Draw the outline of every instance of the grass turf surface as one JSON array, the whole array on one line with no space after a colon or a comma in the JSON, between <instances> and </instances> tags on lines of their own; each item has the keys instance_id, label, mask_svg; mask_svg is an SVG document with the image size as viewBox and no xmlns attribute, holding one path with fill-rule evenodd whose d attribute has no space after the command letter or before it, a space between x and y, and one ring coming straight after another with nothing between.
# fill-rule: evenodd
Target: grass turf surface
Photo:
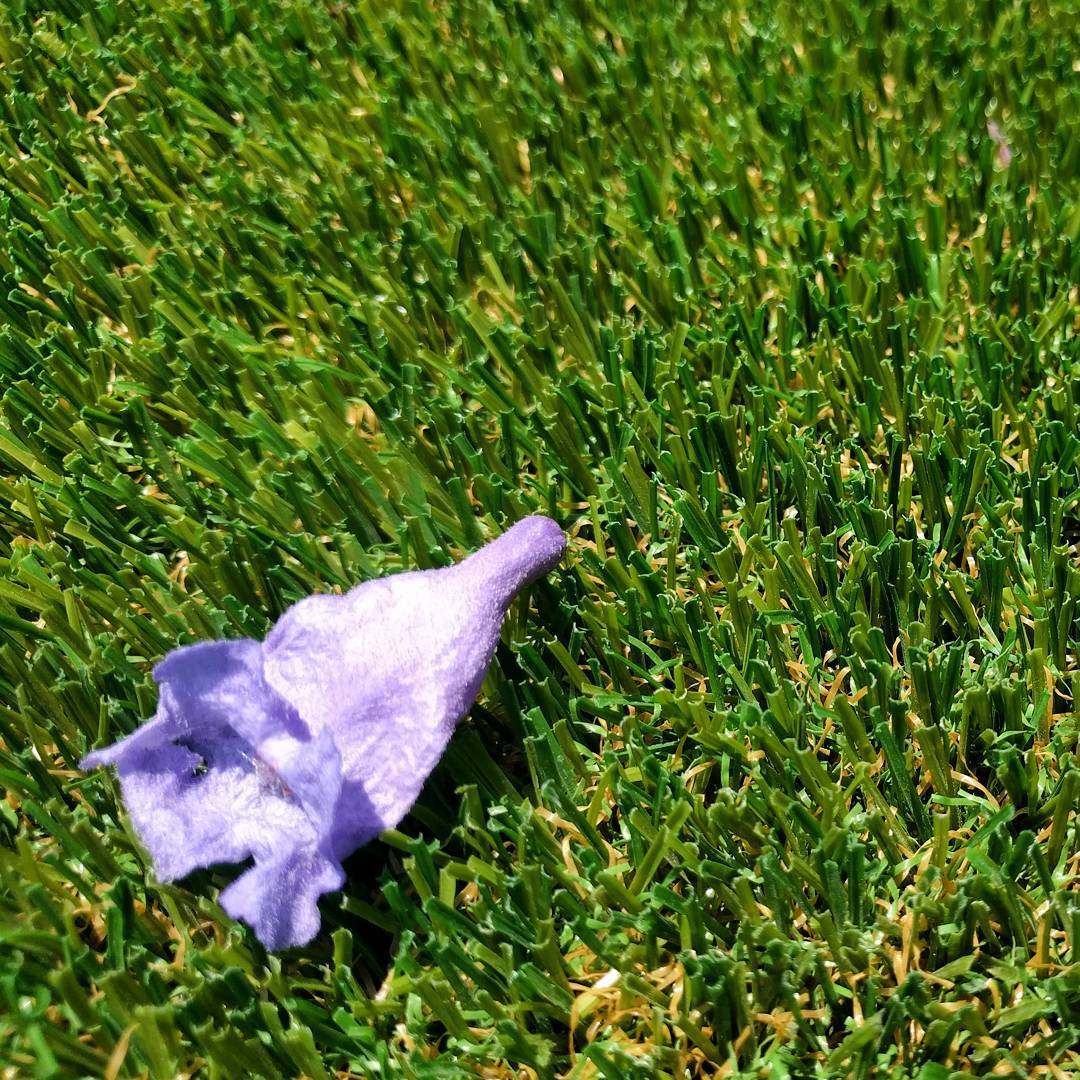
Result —
<instances>
[{"instance_id":1,"label":"grass turf surface","mask_svg":"<svg viewBox=\"0 0 1080 1080\"><path fill-rule=\"evenodd\" d=\"M548 1077L1059 1075L1080 1071L1077 605L1080 215L1080 15L1074 3L744 4L407 3L12 1L0 15L0 641L0 1059L3 1076ZM177 643L263 632L289 602L396 569L445 564L532 510L552 513L573 537L563 567L515 606L482 697L403 828L351 859L347 889L324 904L324 932L310 948L270 957L215 905L223 868L166 887L154 882L108 775L78 773L80 755L133 729L155 706L149 666Z\"/></svg>"}]
</instances>

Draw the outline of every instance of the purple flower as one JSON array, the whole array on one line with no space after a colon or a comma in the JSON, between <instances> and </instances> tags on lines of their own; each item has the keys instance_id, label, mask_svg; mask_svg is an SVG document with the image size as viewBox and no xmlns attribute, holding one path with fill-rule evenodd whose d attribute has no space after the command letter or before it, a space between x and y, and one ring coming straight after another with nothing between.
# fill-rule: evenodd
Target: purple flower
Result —
<instances>
[{"instance_id":1,"label":"purple flower","mask_svg":"<svg viewBox=\"0 0 1080 1080\"><path fill-rule=\"evenodd\" d=\"M174 880L201 866L253 858L255 864L220 894L220 903L231 916L248 922L268 949L308 943L319 930L318 897L343 885L342 860L362 844L401 822L442 754L457 723L471 707L492 657L504 614L518 591L557 565L565 539L554 520L533 515L456 566L389 576L359 585L344 595L315 595L286 610L263 643L249 639L206 642L174 650L153 669L161 693L156 715L124 740L87 755L81 766L116 765L127 809L162 881Z\"/></svg>"}]
</instances>

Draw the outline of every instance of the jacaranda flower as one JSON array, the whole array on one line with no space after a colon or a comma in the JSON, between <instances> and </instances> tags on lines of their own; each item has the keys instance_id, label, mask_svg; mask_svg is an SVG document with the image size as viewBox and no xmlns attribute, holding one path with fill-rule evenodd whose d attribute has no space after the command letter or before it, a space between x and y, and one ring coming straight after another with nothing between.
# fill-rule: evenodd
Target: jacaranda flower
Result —
<instances>
[{"instance_id":1,"label":"jacaranda flower","mask_svg":"<svg viewBox=\"0 0 1080 1080\"><path fill-rule=\"evenodd\" d=\"M247 639L206 642L174 650L153 669L161 691L156 715L127 738L85 757L83 767L116 765L127 809L162 881L176 880L198 867L253 858L253 865L221 893L220 903L232 917L246 921L270 950L309 942L319 929L318 897L343 886L342 858L404 818L479 690L497 642L502 619L516 593L556 565L564 551L564 535L553 520L536 515L520 521L501 537L453 567L396 574L361 584L344 595L316 595L300 601L284 613L263 642Z\"/></svg>"}]
</instances>

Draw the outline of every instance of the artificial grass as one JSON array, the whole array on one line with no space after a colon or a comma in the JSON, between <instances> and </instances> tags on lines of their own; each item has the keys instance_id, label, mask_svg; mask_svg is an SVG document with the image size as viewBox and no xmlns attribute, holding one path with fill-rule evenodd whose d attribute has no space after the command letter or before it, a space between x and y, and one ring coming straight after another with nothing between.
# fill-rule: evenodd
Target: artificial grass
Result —
<instances>
[{"instance_id":1,"label":"artificial grass","mask_svg":"<svg viewBox=\"0 0 1080 1080\"><path fill-rule=\"evenodd\" d=\"M1080 1071L1077 608L1079 483L1080 13L1074 3L630 3L239 0L13 1L0 12L0 382L0 1056L4 1076L307 1077L1059 1076ZM262 633L292 600L394 570L447 563L533 510L553 514L572 536L565 564L516 606L480 700L404 827L351 859L347 889L323 905L324 933L311 947L272 957L215 905L224 867L167 887L154 882L109 777L75 768L83 752L132 730L155 707L150 665L180 642Z\"/></svg>"}]
</instances>

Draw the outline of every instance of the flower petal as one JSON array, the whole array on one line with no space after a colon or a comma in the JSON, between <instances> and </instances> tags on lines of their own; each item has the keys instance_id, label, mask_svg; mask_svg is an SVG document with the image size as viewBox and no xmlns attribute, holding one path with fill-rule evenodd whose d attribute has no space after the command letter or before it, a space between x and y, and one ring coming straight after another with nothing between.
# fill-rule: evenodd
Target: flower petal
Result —
<instances>
[{"instance_id":1,"label":"flower petal","mask_svg":"<svg viewBox=\"0 0 1080 1080\"><path fill-rule=\"evenodd\" d=\"M264 643L264 674L268 683L297 710L305 724L329 727L341 752L344 776L352 782L348 809L340 807L335 846L349 851L402 820L448 742L455 722L467 710L477 692L496 640L502 611L493 612L487 624L478 627L470 609L453 592L439 589L454 582L448 570L396 575L359 586L345 596L317 596L299 602L283 615Z\"/></svg>"},{"instance_id":2,"label":"flower petal","mask_svg":"<svg viewBox=\"0 0 1080 1080\"><path fill-rule=\"evenodd\" d=\"M299 842L314 842L319 838L302 806L258 772L239 739L219 747L202 776L192 767L202 763L201 756L169 741L124 757L118 767L124 799L134 824L153 861L158 878L167 881L182 877L199 867L224 862L238 862L250 857L273 857L285 841L290 847Z\"/></svg>"},{"instance_id":3,"label":"flower petal","mask_svg":"<svg viewBox=\"0 0 1080 1080\"><path fill-rule=\"evenodd\" d=\"M325 729L312 739L302 740L286 735L275 736L263 741L259 748L259 762L267 764L286 786L288 792L302 807L321 841L329 837L333 827L343 784L341 757L331 732Z\"/></svg>"},{"instance_id":4,"label":"flower petal","mask_svg":"<svg viewBox=\"0 0 1080 1080\"><path fill-rule=\"evenodd\" d=\"M319 932L320 920L317 901L321 894L340 889L344 882L344 873L340 865L313 848L297 848L265 863L259 861L222 892L219 899L221 905L230 916L248 923L269 951L308 943Z\"/></svg>"},{"instance_id":5,"label":"flower petal","mask_svg":"<svg viewBox=\"0 0 1080 1080\"><path fill-rule=\"evenodd\" d=\"M351 723L362 723L369 718L364 708L365 690L371 685L360 665L371 667L374 661L372 646L379 652L393 644L375 634L372 641L363 641L364 621L357 618L357 600L370 596L373 610L378 608L380 599L391 600L384 581L371 581L345 595L316 595L301 600L286 611L272 629L263 646L264 675L269 685L295 708L302 719L314 729L325 726L341 729Z\"/></svg>"},{"instance_id":6,"label":"flower petal","mask_svg":"<svg viewBox=\"0 0 1080 1080\"><path fill-rule=\"evenodd\" d=\"M207 753L207 763L213 764L214 747L208 744L208 737L220 739L231 730L250 746L256 768L265 766L279 777L288 791L302 805L320 836L328 832L341 786L341 761L331 733L325 729L314 735L292 707L275 692L263 677L263 644L247 639L200 643L174 651L155 667L154 677L162 685L162 698L174 714L183 717L192 748Z\"/></svg>"},{"instance_id":7,"label":"flower petal","mask_svg":"<svg viewBox=\"0 0 1080 1080\"><path fill-rule=\"evenodd\" d=\"M113 746L88 754L83 766L116 764L126 806L161 880L178 879L197 867L255 857L257 862L273 861L298 848L328 844L342 782L340 755L329 731L312 739L296 712L268 687L261 672L261 646L250 639L201 643L174 651L154 669L161 688L158 712L153 720Z\"/></svg>"},{"instance_id":8,"label":"flower petal","mask_svg":"<svg viewBox=\"0 0 1080 1080\"><path fill-rule=\"evenodd\" d=\"M162 699L179 728L188 732L208 735L230 729L256 747L269 736L286 733L302 739L308 737L308 731L294 711L286 706L267 684L262 674L262 644L249 638L197 643L176 649L155 666L153 676L162 688Z\"/></svg>"},{"instance_id":9,"label":"flower petal","mask_svg":"<svg viewBox=\"0 0 1080 1080\"><path fill-rule=\"evenodd\" d=\"M163 742L175 738L177 733L168 718L159 714L139 727L134 732L114 743L85 755L79 763L79 767L84 770L111 765L117 766L125 759L132 758L143 750L156 748ZM192 768L197 764L197 754L192 758Z\"/></svg>"}]
</instances>

